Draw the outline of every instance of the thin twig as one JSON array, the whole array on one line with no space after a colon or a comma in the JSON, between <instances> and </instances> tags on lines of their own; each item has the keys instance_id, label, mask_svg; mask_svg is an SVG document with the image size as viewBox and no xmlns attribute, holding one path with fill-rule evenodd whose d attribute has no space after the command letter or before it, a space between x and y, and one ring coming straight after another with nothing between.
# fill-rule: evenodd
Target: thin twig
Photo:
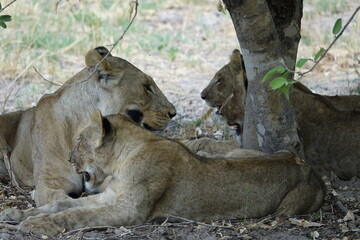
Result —
<instances>
[{"instance_id":1,"label":"thin twig","mask_svg":"<svg viewBox=\"0 0 360 240\"><path fill-rule=\"evenodd\" d=\"M108 229L115 229L115 227L111 226L96 226L94 227L88 227L76 229L65 233L62 235L71 235L75 233L77 234L81 232L83 233L96 230L100 231L104 231Z\"/></svg>"},{"instance_id":2,"label":"thin twig","mask_svg":"<svg viewBox=\"0 0 360 240\"><path fill-rule=\"evenodd\" d=\"M137 15L138 11L138 4L139 6L138 0L134 0L136 1L131 1L130 4L133 3L135 4L135 12L131 20L126 28L122 34L114 44L112 44L112 46L108 53L96 64L94 68L89 74L88 78L85 79L79 82L74 83L70 84L65 84L62 86L67 86L65 87L81 84L89 80L92 75L96 72L99 65L110 55L113 50L123 38L126 33L129 29L133 23Z\"/></svg>"},{"instance_id":3,"label":"thin twig","mask_svg":"<svg viewBox=\"0 0 360 240\"><path fill-rule=\"evenodd\" d=\"M186 224L194 224L203 226L211 228L233 229L233 227L217 225L206 224L206 223L196 221L185 218L172 215L167 215L167 217L165 221L160 225L145 224L127 227L125 229L130 231L121 236L123 236L132 233L132 231L141 228L152 228L171 227L178 226ZM119 229L118 227L110 226L96 226L94 227L88 227L76 229L73 230L65 233L63 235L67 236L75 234L79 234L81 232L83 233L95 230L102 231L109 229ZM183 222L181 222L177 224L167 222L172 219L179 220Z\"/></svg>"},{"instance_id":4,"label":"thin twig","mask_svg":"<svg viewBox=\"0 0 360 240\"><path fill-rule=\"evenodd\" d=\"M188 223L204 226L214 228L223 228L232 229L232 227L216 225L208 224L201 222L200 222L193 220L181 217L172 215L168 215L167 219L171 219L172 218L178 220L185 221L183 222Z\"/></svg>"},{"instance_id":5,"label":"thin twig","mask_svg":"<svg viewBox=\"0 0 360 240\"><path fill-rule=\"evenodd\" d=\"M304 72L295 72L302 77L304 75L312 71L317 65L325 56L327 53L332 47L339 38L343 33L355 16L360 9L360 6L358 6L352 15L342 29L341 32L337 35L336 36L327 49L326 48L324 52L321 56L310 69Z\"/></svg>"},{"instance_id":6,"label":"thin twig","mask_svg":"<svg viewBox=\"0 0 360 240\"><path fill-rule=\"evenodd\" d=\"M79 234L81 232L83 233L93 231L95 230L100 231L104 231L110 229L119 229L119 227L109 226L95 226L93 227L87 227L76 229L73 230L65 233L63 235L67 236L75 234ZM139 225L128 227L125 228L130 232L133 230L135 230L141 228L158 227L158 225L154 225L144 224L143 225Z\"/></svg>"},{"instance_id":7,"label":"thin twig","mask_svg":"<svg viewBox=\"0 0 360 240\"><path fill-rule=\"evenodd\" d=\"M33 66L35 72L44 80L45 80L45 81L57 86L62 86L62 84L59 84L51 81L47 79L41 74L40 74L35 66Z\"/></svg>"},{"instance_id":8,"label":"thin twig","mask_svg":"<svg viewBox=\"0 0 360 240\"><path fill-rule=\"evenodd\" d=\"M342 213L345 214L348 212L348 208L339 200L335 202L335 204Z\"/></svg>"},{"instance_id":9,"label":"thin twig","mask_svg":"<svg viewBox=\"0 0 360 240\"><path fill-rule=\"evenodd\" d=\"M6 5L1 9L0 8L0 12L4 11L4 10L18 0L13 0L13 1Z\"/></svg>"},{"instance_id":10,"label":"thin twig","mask_svg":"<svg viewBox=\"0 0 360 240\"><path fill-rule=\"evenodd\" d=\"M3 153L3 159L4 163L9 175L10 179L10 181L11 185L17 187L18 189L22 189L21 188L19 184L16 179L15 175L13 171L11 162L9 156L8 152L6 151L2 151Z\"/></svg>"}]
</instances>

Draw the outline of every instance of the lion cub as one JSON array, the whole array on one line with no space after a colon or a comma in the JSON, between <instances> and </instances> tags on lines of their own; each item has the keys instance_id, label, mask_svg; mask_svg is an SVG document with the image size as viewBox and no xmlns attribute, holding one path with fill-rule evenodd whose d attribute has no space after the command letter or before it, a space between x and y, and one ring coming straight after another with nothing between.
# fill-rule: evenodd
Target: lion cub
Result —
<instances>
[{"instance_id":1,"label":"lion cub","mask_svg":"<svg viewBox=\"0 0 360 240\"><path fill-rule=\"evenodd\" d=\"M296 155L285 151L270 155L239 159L208 159L194 154L182 144L159 136L138 126L123 115L112 115L104 118L99 111L94 111L89 122L81 132L78 140L72 150L70 160L78 173L96 173L100 168L106 178L106 188L99 194L77 199L60 200L40 207L22 211L15 209L6 210L0 214L0 220L24 221L18 226L20 230L37 234L54 235L61 233L64 229L67 231L79 228L102 225L117 226L141 224L157 217L175 215L199 221L207 221L230 218L257 218L270 214L285 215L302 214L315 211L321 206L325 194L322 182L307 164L302 163Z\"/></svg>"}]
</instances>

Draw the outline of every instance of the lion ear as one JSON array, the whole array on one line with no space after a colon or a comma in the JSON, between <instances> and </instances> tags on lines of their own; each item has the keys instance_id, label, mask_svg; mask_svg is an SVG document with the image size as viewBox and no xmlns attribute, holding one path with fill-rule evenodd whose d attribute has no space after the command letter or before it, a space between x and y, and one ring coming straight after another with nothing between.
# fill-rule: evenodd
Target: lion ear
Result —
<instances>
[{"instance_id":1,"label":"lion ear","mask_svg":"<svg viewBox=\"0 0 360 240\"><path fill-rule=\"evenodd\" d=\"M230 57L230 61L233 63L237 63L237 64L241 63L242 59L242 57L240 51L238 49L234 49Z\"/></svg>"},{"instance_id":2,"label":"lion ear","mask_svg":"<svg viewBox=\"0 0 360 240\"><path fill-rule=\"evenodd\" d=\"M109 120L101 114L100 110L96 109L91 115L90 120L91 121L90 126L92 133L91 132L92 143L93 143L95 147L99 147L103 145L108 139L114 135L113 127L112 126Z\"/></svg>"},{"instance_id":3,"label":"lion ear","mask_svg":"<svg viewBox=\"0 0 360 240\"><path fill-rule=\"evenodd\" d=\"M242 55L238 49L234 49L236 50L233 50L232 55L230 57L230 63L233 68L237 71L241 71L241 70L245 71L245 67Z\"/></svg>"},{"instance_id":4,"label":"lion ear","mask_svg":"<svg viewBox=\"0 0 360 240\"><path fill-rule=\"evenodd\" d=\"M88 51L85 57L85 62L88 67L94 67L110 52L105 47L101 46L94 49ZM97 68L99 70L103 70L107 71L109 69L109 65L106 59L100 63ZM108 56L112 56L110 53Z\"/></svg>"}]
</instances>

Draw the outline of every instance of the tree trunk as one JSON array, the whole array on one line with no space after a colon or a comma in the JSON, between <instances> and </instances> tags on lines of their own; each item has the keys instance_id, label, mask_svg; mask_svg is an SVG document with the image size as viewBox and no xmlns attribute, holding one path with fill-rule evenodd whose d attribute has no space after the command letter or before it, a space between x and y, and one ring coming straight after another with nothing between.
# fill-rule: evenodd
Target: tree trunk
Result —
<instances>
[{"instance_id":1,"label":"tree trunk","mask_svg":"<svg viewBox=\"0 0 360 240\"><path fill-rule=\"evenodd\" d=\"M267 83L261 83L263 76L273 67L281 65L284 61L289 69L294 69L296 59L298 43L300 39L300 23L302 15L302 0L280 1L282 0L269 0L269 4L264 0L223 0L229 12L233 22L241 48L249 81L247 94L243 136L243 144L244 148L258 149L270 153L284 149L290 150L296 153L303 159L303 154L302 145L298 135L298 127L294 112L290 102L282 95L275 91L270 90Z\"/></svg>"}]
</instances>

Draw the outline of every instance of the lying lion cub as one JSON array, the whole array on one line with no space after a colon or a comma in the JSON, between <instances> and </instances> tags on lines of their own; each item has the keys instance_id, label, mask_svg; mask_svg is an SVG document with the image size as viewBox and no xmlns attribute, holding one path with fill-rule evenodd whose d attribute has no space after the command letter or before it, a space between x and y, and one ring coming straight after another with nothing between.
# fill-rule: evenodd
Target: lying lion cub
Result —
<instances>
[{"instance_id":1,"label":"lying lion cub","mask_svg":"<svg viewBox=\"0 0 360 240\"><path fill-rule=\"evenodd\" d=\"M182 144L159 136L137 125L121 115L114 115L104 118L98 110L92 114L90 122L81 132L70 155L70 160L78 173L87 173L91 176L99 173L107 182L107 186L102 193L78 199L60 200L40 207L27 210L9 209L1 213L0 220L22 221L18 230L38 234L55 235L62 232L84 227L101 225L114 226L141 224L157 217L169 215L176 215L199 221L207 221L227 218L262 217L269 214L285 215L302 214L317 210L321 205L325 194L322 182L309 166L303 163L293 154L285 151L266 156L240 159L207 159L194 154Z\"/></svg>"}]
</instances>

